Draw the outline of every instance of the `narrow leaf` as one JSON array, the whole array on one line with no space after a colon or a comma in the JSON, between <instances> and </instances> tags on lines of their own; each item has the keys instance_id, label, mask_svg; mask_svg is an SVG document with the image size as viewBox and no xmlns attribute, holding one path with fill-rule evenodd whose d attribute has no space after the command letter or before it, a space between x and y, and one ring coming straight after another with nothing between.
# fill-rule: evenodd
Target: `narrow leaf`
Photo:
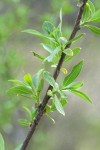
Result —
<instances>
[{"instance_id":1,"label":"narrow leaf","mask_svg":"<svg viewBox=\"0 0 100 150\"><path fill-rule=\"evenodd\" d=\"M26 83L19 80L7 80L14 83L17 85L26 86L28 86Z\"/></svg>"},{"instance_id":2,"label":"narrow leaf","mask_svg":"<svg viewBox=\"0 0 100 150\"><path fill-rule=\"evenodd\" d=\"M68 49L66 49L63 51L66 55L71 56L73 56L73 49L72 51L69 47Z\"/></svg>"},{"instance_id":3,"label":"narrow leaf","mask_svg":"<svg viewBox=\"0 0 100 150\"><path fill-rule=\"evenodd\" d=\"M90 7L88 3L86 3L83 13L82 18L83 22L88 21L90 17Z\"/></svg>"},{"instance_id":4,"label":"narrow leaf","mask_svg":"<svg viewBox=\"0 0 100 150\"><path fill-rule=\"evenodd\" d=\"M83 61L81 61L75 66L74 66L70 74L64 78L63 83L63 87L64 87L68 85L74 81L80 73L83 65Z\"/></svg>"},{"instance_id":5,"label":"narrow leaf","mask_svg":"<svg viewBox=\"0 0 100 150\"><path fill-rule=\"evenodd\" d=\"M3 137L0 132L0 150L5 150L4 141Z\"/></svg>"},{"instance_id":6,"label":"narrow leaf","mask_svg":"<svg viewBox=\"0 0 100 150\"><path fill-rule=\"evenodd\" d=\"M55 87L55 80L54 79L49 72L45 71L43 73L43 79L47 81L52 87Z\"/></svg>"},{"instance_id":7,"label":"narrow leaf","mask_svg":"<svg viewBox=\"0 0 100 150\"><path fill-rule=\"evenodd\" d=\"M10 88L7 92L10 94L20 94L18 95L25 94L32 94L32 89L29 88L24 86L18 86Z\"/></svg>"},{"instance_id":8,"label":"narrow leaf","mask_svg":"<svg viewBox=\"0 0 100 150\"><path fill-rule=\"evenodd\" d=\"M30 74L28 73L24 75L24 81L27 82L31 87L32 85L32 78Z\"/></svg>"},{"instance_id":9,"label":"narrow leaf","mask_svg":"<svg viewBox=\"0 0 100 150\"><path fill-rule=\"evenodd\" d=\"M85 34L86 33L83 33L77 36L71 40L67 42L67 45L71 43L75 42L79 39L83 37Z\"/></svg>"},{"instance_id":10,"label":"narrow leaf","mask_svg":"<svg viewBox=\"0 0 100 150\"><path fill-rule=\"evenodd\" d=\"M100 22L100 9L96 11L92 17L90 21L91 22Z\"/></svg>"},{"instance_id":11,"label":"narrow leaf","mask_svg":"<svg viewBox=\"0 0 100 150\"><path fill-rule=\"evenodd\" d=\"M83 86L83 82L74 82L64 87L62 90L73 89L78 89L82 87Z\"/></svg>"},{"instance_id":12,"label":"narrow leaf","mask_svg":"<svg viewBox=\"0 0 100 150\"><path fill-rule=\"evenodd\" d=\"M33 55L38 58L42 60L46 59L45 58L44 56L40 55L33 51L32 50Z\"/></svg>"},{"instance_id":13,"label":"narrow leaf","mask_svg":"<svg viewBox=\"0 0 100 150\"><path fill-rule=\"evenodd\" d=\"M48 44L41 43L41 44L45 50L49 52L50 53L54 52L53 51L50 45Z\"/></svg>"},{"instance_id":14,"label":"narrow leaf","mask_svg":"<svg viewBox=\"0 0 100 150\"><path fill-rule=\"evenodd\" d=\"M55 94L54 98L54 102L55 106L59 113L60 113L65 116L65 113L62 105L59 100L57 96Z\"/></svg>"},{"instance_id":15,"label":"narrow leaf","mask_svg":"<svg viewBox=\"0 0 100 150\"><path fill-rule=\"evenodd\" d=\"M19 119L18 122L20 125L25 126L30 126L30 122L28 120L24 119Z\"/></svg>"},{"instance_id":16,"label":"narrow leaf","mask_svg":"<svg viewBox=\"0 0 100 150\"><path fill-rule=\"evenodd\" d=\"M51 22L47 21L46 20L43 24L42 29L43 27L43 30L47 35L54 31L54 26Z\"/></svg>"},{"instance_id":17,"label":"narrow leaf","mask_svg":"<svg viewBox=\"0 0 100 150\"><path fill-rule=\"evenodd\" d=\"M79 96L84 99L84 100L89 102L92 103L92 100L84 93L80 91L76 90L70 90L71 92Z\"/></svg>"},{"instance_id":18,"label":"narrow leaf","mask_svg":"<svg viewBox=\"0 0 100 150\"><path fill-rule=\"evenodd\" d=\"M55 125L55 120L49 115L46 113L46 115Z\"/></svg>"},{"instance_id":19,"label":"narrow leaf","mask_svg":"<svg viewBox=\"0 0 100 150\"><path fill-rule=\"evenodd\" d=\"M96 34L100 35L100 28L99 28L95 26L87 25L88 29L92 32Z\"/></svg>"},{"instance_id":20,"label":"narrow leaf","mask_svg":"<svg viewBox=\"0 0 100 150\"><path fill-rule=\"evenodd\" d=\"M36 89L38 88L39 80L39 79L41 75L44 70L45 69L42 69L40 70L34 75L32 80L33 84Z\"/></svg>"},{"instance_id":21,"label":"narrow leaf","mask_svg":"<svg viewBox=\"0 0 100 150\"><path fill-rule=\"evenodd\" d=\"M81 48L79 47L77 47L73 49L73 56L66 56L65 58L65 62L71 60L80 53Z\"/></svg>"},{"instance_id":22,"label":"narrow leaf","mask_svg":"<svg viewBox=\"0 0 100 150\"><path fill-rule=\"evenodd\" d=\"M44 61L48 60L46 61L51 62L53 61L53 60L61 49L59 48L61 47L57 47L47 58L46 57Z\"/></svg>"},{"instance_id":23,"label":"narrow leaf","mask_svg":"<svg viewBox=\"0 0 100 150\"><path fill-rule=\"evenodd\" d=\"M25 109L29 116L30 120L31 122L32 120L32 116L31 112L28 108L24 106L23 108Z\"/></svg>"},{"instance_id":24,"label":"narrow leaf","mask_svg":"<svg viewBox=\"0 0 100 150\"><path fill-rule=\"evenodd\" d=\"M93 3L89 0L88 3L89 4L92 15L95 13L95 8Z\"/></svg>"},{"instance_id":25,"label":"narrow leaf","mask_svg":"<svg viewBox=\"0 0 100 150\"><path fill-rule=\"evenodd\" d=\"M42 78L39 83L38 88L37 90L39 94L40 94L43 89L44 85L44 80Z\"/></svg>"}]
</instances>

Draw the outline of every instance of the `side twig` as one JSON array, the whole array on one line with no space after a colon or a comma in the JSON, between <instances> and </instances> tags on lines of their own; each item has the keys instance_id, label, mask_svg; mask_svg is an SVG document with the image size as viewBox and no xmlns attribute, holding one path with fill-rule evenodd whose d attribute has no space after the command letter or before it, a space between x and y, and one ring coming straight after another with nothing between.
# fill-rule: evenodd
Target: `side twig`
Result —
<instances>
[{"instance_id":1,"label":"side twig","mask_svg":"<svg viewBox=\"0 0 100 150\"><path fill-rule=\"evenodd\" d=\"M22 145L21 150L26 150L27 147L33 134L36 129L37 126L40 120L43 115L45 107L48 102L50 98L47 94L47 92L46 93L44 97L43 101L39 107L38 110L38 112L34 121L32 124L32 125ZM87 2L87 0L83 0L82 2L82 6L81 4L78 15L76 20L75 23L73 30L70 36L68 41L72 40L75 36L78 31L79 29L80 31L80 23L82 16L84 8ZM65 53L64 55L63 51L61 57L59 61L56 69L53 76L55 80L56 80L60 72L60 69L63 63L65 57ZM71 46L71 42L70 44L67 44L65 48L66 49L70 47ZM48 89L47 90L47 91L49 90L53 88L49 85Z\"/></svg>"}]
</instances>

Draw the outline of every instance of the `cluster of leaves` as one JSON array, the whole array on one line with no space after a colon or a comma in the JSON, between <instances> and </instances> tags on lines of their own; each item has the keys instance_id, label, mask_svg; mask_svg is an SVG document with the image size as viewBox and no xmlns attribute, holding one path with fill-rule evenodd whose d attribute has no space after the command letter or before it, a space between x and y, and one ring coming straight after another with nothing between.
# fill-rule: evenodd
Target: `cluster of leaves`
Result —
<instances>
[{"instance_id":1,"label":"cluster of leaves","mask_svg":"<svg viewBox=\"0 0 100 150\"><path fill-rule=\"evenodd\" d=\"M100 21L100 9L96 10L95 9L94 5L93 4L90 0L87 1L89 2L87 2L84 10L83 15L81 22L81 26L87 27L90 31L96 34L100 35L100 28L94 25L94 23L99 23ZM92 23L93 23L93 25L89 24Z\"/></svg>"},{"instance_id":2,"label":"cluster of leaves","mask_svg":"<svg viewBox=\"0 0 100 150\"><path fill-rule=\"evenodd\" d=\"M49 115L48 113L56 110L63 115L65 115L64 108L64 107L67 103L68 99L67 93L71 92L79 96L85 100L85 101L89 101L91 104L92 100L83 92L79 89L83 86L83 82L75 82L76 79L80 73L83 65L83 61L81 61L73 67L71 72L67 75L67 69L65 68L61 68L61 70L65 75L64 79L62 81L61 85L60 85L56 82L51 74L51 73L44 69L41 69L32 77L29 73L24 75L24 81L14 80L9 80L12 82L16 84L16 86L9 89L7 93L14 94L15 94L26 97L32 100L33 100L34 107L31 110L26 107L23 108L28 112L29 116L28 120L24 119L20 119L19 122L21 125L30 126L35 117L37 113L38 108L41 102L41 93L44 86L44 81L45 81L50 85L51 85L52 89L47 92L50 98L50 104L46 105L45 112L45 113L48 117L54 121ZM52 23L48 21L44 22L42 27L43 29L43 34L38 31L31 29L24 30L23 32L29 33L39 37L45 39L46 43L41 43L42 47L49 53L47 57L45 56L40 55L35 52L33 52L34 56L35 56L40 59L44 63L48 62L49 64L50 62L51 67L56 67L60 58L63 52L66 56L64 62L71 61L74 57L78 55L81 49L80 47L76 47L72 49L68 48L67 50L65 46L76 41L83 37L86 34L82 33L80 34L71 40L69 41L63 36L62 29L62 9L60 12L60 22L58 26L57 27ZM100 29L96 27L90 25L87 23L94 22L99 22L100 20L100 10L95 11L94 5L89 0L85 7L80 25L83 27L83 26L88 27L88 29L98 34L100 33Z\"/></svg>"}]
</instances>

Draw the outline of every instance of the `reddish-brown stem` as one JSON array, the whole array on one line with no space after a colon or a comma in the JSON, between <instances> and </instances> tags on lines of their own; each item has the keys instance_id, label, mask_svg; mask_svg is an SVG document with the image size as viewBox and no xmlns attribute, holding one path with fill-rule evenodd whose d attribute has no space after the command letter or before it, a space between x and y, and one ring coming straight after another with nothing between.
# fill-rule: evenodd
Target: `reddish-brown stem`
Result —
<instances>
[{"instance_id":1,"label":"reddish-brown stem","mask_svg":"<svg viewBox=\"0 0 100 150\"><path fill-rule=\"evenodd\" d=\"M35 131L38 124L40 120L43 115L45 107L47 104L50 98L47 94L47 93L46 91L46 93L42 102L39 108L38 107L38 112L34 121L31 126L29 131L22 145L21 150L26 150L27 147L30 141L30 139L31 139L34 132ZM78 30L80 30L80 23L82 16L84 8L87 2L87 0L82 0L82 5L80 7L79 12L77 18L75 22L75 24L73 28L73 30L70 36L68 41L72 40L75 36ZM58 63L57 67L54 72L54 75L53 76L55 80L56 80L60 72L61 67L63 63L65 56L65 55L62 51L62 54ZM70 47L71 46L71 42L70 44L67 44L65 48L66 49ZM48 89L46 90L48 91L49 90L53 88L49 85Z\"/></svg>"}]
</instances>

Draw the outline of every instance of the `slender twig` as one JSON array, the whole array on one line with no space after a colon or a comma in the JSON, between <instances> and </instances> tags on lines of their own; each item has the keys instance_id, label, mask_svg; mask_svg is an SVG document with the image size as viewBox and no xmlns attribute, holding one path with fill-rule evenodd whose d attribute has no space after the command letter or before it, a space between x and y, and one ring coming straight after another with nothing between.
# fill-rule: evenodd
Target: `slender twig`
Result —
<instances>
[{"instance_id":1,"label":"slender twig","mask_svg":"<svg viewBox=\"0 0 100 150\"><path fill-rule=\"evenodd\" d=\"M32 124L32 125L22 145L21 150L26 150L27 147L34 132L35 131L38 124L40 120L43 115L45 107L47 104L50 98L47 94L47 93L46 91L46 93L42 102L38 109L38 112L34 121ZM75 36L78 30L80 30L80 23L82 16L83 11L85 6L87 2L87 0L82 0L82 5L80 7L79 12L77 18L75 22L75 24L73 28L73 30L70 36L68 41L72 40ZM55 80L56 80L60 72L60 69L63 63L65 57L65 53L64 55L63 51L61 57L59 61L56 69L53 76ZM71 45L71 43L70 43L66 45L65 49L69 48ZM48 89L46 90L48 91L49 90L53 88L49 85Z\"/></svg>"}]
</instances>

